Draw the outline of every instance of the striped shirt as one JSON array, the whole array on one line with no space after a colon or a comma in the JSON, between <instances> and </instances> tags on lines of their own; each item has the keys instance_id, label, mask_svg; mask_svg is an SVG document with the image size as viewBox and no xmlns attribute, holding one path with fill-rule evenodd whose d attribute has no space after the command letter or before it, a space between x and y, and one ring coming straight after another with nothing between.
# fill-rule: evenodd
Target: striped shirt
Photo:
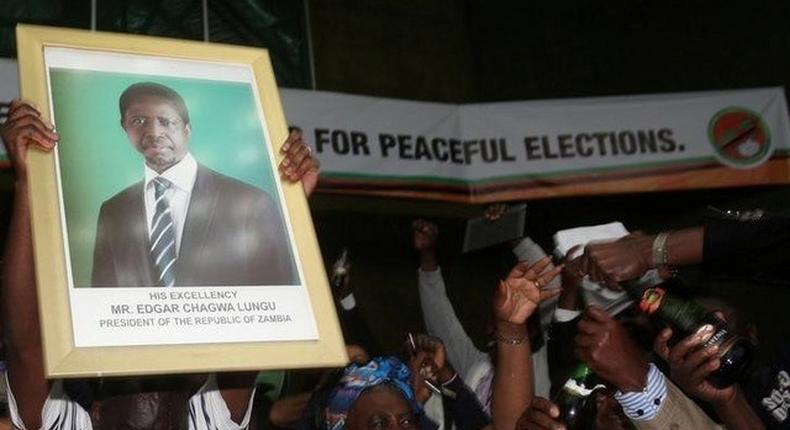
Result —
<instances>
[{"instance_id":1,"label":"striped shirt","mask_svg":"<svg viewBox=\"0 0 790 430\"><path fill-rule=\"evenodd\" d=\"M646 387L640 392L631 392L623 393L619 391L615 393L614 397L622 407L626 416L633 420L638 421L652 420L658 413L667 395L667 385L664 375L657 369L653 363L649 363L649 368Z\"/></svg>"},{"instance_id":2,"label":"striped shirt","mask_svg":"<svg viewBox=\"0 0 790 430\"><path fill-rule=\"evenodd\" d=\"M232 421L230 413L217 385L216 377L212 373L204 385L189 400L185 418L188 424L188 430L244 430L248 428L251 416L253 391L244 417L240 425ZM67 395L63 389L62 381L56 381L53 385L42 411L42 422L41 429L52 430L92 430L93 428L89 413ZM15 399L6 377L5 373L0 373L0 382L7 387L8 404L11 421L15 429L22 430L27 430L19 416Z\"/></svg>"}]
</instances>

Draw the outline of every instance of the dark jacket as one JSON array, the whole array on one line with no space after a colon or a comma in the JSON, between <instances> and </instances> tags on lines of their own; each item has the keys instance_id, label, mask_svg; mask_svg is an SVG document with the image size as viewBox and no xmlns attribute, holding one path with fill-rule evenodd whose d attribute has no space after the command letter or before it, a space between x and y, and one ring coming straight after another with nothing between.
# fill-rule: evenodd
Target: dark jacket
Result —
<instances>
[{"instance_id":1,"label":"dark jacket","mask_svg":"<svg viewBox=\"0 0 790 430\"><path fill-rule=\"evenodd\" d=\"M298 283L281 213L274 201L263 191L199 165L189 204L176 265L175 286L282 285ZM143 185L142 181L128 187L105 202L100 209L94 255L92 287L132 287L156 285L154 270L149 252L150 244L144 204Z\"/></svg>"}]
</instances>

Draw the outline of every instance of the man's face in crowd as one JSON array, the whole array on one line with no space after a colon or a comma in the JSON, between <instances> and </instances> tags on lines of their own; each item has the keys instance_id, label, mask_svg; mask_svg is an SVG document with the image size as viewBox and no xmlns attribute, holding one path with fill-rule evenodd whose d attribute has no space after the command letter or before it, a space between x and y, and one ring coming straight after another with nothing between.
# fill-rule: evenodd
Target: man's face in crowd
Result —
<instances>
[{"instance_id":1,"label":"man's face in crowd","mask_svg":"<svg viewBox=\"0 0 790 430\"><path fill-rule=\"evenodd\" d=\"M167 99L156 96L142 96L135 99L128 107L122 119L122 125L130 141L134 146L144 157L148 166L160 174L181 160L188 152L188 144L191 131L190 125L184 122L173 103Z\"/></svg>"}]
</instances>

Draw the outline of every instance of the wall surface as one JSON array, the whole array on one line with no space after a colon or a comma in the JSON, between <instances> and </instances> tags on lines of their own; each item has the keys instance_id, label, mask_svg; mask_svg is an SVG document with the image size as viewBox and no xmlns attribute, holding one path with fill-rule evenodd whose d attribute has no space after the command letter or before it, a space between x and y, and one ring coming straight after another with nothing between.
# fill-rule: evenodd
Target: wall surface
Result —
<instances>
[{"instance_id":1,"label":"wall surface","mask_svg":"<svg viewBox=\"0 0 790 430\"><path fill-rule=\"evenodd\" d=\"M17 63L15 60L0 58L0 100L5 101L10 100L18 96L18 76Z\"/></svg>"}]
</instances>

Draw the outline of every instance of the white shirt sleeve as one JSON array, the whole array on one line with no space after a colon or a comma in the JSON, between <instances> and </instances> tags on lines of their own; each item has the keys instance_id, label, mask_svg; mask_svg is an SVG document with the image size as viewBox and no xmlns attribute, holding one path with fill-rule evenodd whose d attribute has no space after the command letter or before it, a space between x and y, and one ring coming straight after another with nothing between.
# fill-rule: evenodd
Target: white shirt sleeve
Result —
<instances>
[{"instance_id":1,"label":"white shirt sleeve","mask_svg":"<svg viewBox=\"0 0 790 430\"><path fill-rule=\"evenodd\" d=\"M246 430L249 426L252 411L253 401L255 390L253 389L249 399L247 409L241 423L235 423L232 419L230 413L218 387L215 373L211 374L206 382L197 393L190 398L189 403L188 418L190 430Z\"/></svg>"},{"instance_id":2,"label":"white shirt sleeve","mask_svg":"<svg viewBox=\"0 0 790 430\"><path fill-rule=\"evenodd\" d=\"M59 380L54 382L47 398L41 411L42 421L41 429L56 430L65 430L70 429L89 430L93 429L89 414L76 402L70 399L67 394L63 391L62 381ZM19 414L18 409L14 395L6 374L3 371L0 383L5 384L7 389L9 415L12 423L15 429L27 430Z\"/></svg>"},{"instance_id":3,"label":"white shirt sleeve","mask_svg":"<svg viewBox=\"0 0 790 430\"><path fill-rule=\"evenodd\" d=\"M343 310L349 311L355 308L356 306L356 302L355 297L352 292L345 297L340 300L340 304Z\"/></svg>"},{"instance_id":4,"label":"white shirt sleeve","mask_svg":"<svg viewBox=\"0 0 790 430\"><path fill-rule=\"evenodd\" d=\"M481 360L489 360L488 355L477 348L469 337L456 315L447 294L440 267L435 271L425 272L418 268L418 278L420 302L424 320L428 333L443 340L450 362L464 380L469 382L470 372L473 366Z\"/></svg>"},{"instance_id":5,"label":"white shirt sleeve","mask_svg":"<svg viewBox=\"0 0 790 430\"><path fill-rule=\"evenodd\" d=\"M582 312L575 310L570 310L557 307L554 312L554 320L558 322L568 322L573 320L579 316Z\"/></svg>"}]
</instances>

